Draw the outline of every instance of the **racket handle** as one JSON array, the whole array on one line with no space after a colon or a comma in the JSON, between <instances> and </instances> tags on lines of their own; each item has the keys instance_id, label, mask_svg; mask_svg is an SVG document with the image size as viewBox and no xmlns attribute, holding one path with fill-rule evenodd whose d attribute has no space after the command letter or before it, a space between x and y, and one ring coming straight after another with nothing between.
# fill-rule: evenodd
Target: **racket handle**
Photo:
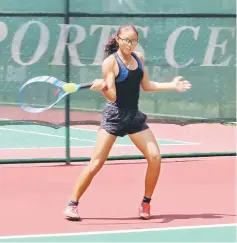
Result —
<instances>
[{"instance_id":1,"label":"racket handle","mask_svg":"<svg viewBox=\"0 0 237 243\"><path fill-rule=\"evenodd\" d=\"M84 83L80 84L79 89L83 89L90 88L93 84L93 82L89 83Z\"/></svg>"}]
</instances>

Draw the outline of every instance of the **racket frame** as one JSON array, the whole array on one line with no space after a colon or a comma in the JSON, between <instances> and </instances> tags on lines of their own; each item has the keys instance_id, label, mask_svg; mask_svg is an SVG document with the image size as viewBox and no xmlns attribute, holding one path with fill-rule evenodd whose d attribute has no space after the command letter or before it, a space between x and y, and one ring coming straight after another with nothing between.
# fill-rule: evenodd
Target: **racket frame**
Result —
<instances>
[{"instance_id":1,"label":"racket frame","mask_svg":"<svg viewBox=\"0 0 237 243\"><path fill-rule=\"evenodd\" d=\"M27 81L20 89L18 93L18 101L19 105L21 108L23 110L30 113L40 113L47 110L51 109L54 106L66 96L72 93L68 92L66 92L63 90L63 86L68 83L51 76L37 76L39 77L35 77ZM52 103L52 104L42 108L36 108L26 104L22 102L22 100L24 93L25 88L30 84L34 83L38 83L40 82L49 83L56 87L60 89L60 92L58 93L58 97L56 101ZM86 89L91 87L93 83L84 83L80 84L76 84L76 92L80 90L81 89Z\"/></svg>"}]
</instances>

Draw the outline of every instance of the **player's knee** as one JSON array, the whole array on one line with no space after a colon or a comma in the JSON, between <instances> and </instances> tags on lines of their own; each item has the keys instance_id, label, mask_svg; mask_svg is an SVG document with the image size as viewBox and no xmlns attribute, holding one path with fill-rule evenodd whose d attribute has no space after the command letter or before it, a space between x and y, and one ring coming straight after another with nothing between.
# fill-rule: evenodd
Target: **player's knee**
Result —
<instances>
[{"instance_id":1,"label":"player's knee","mask_svg":"<svg viewBox=\"0 0 237 243\"><path fill-rule=\"evenodd\" d=\"M161 155L158 153L152 153L149 157L148 164L149 162L149 166L153 167L155 169L159 169L161 164Z\"/></svg>"},{"instance_id":2,"label":"player's knee","mask_svg":"<svg viewBox=\"0 0 237 243\"><path fill-rule=\"evenodd\" d=\"M94 159L90 162L90 163L88 167L89 171L89 173L93 176L97 174L102 167L105 161L103 158L98 157Z\"/></svg>"}]
</instances>

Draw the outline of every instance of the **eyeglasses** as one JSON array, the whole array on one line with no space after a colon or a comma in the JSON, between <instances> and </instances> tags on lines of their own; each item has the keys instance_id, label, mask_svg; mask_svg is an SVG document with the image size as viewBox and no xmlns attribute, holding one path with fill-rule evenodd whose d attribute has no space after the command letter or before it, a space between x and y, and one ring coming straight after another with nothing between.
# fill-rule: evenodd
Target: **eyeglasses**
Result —
<instances>
[{"instance_id":1,"label":"eyeglasses","mask_svg":"<svg viewBox=\"0 0 237 243\"><path fill-rule=\"evenodd\" d=\"M119 40L120 38L124 44L129 44L134 45L138 44L139 40L135 40L123 39L118 36Z\"/></svg>"}]
</instances>

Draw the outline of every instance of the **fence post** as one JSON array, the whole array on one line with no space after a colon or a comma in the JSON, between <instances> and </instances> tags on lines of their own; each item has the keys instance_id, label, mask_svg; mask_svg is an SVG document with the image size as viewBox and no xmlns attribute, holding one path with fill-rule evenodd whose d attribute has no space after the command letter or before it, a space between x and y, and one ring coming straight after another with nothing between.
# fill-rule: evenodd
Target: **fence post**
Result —
<instances>
[{"instance_id":1,"label":"fence post","mask_svg":"<svg viewBox=\"0 0 237 243\"><path fill-rule=\"evenodd\" d=\"M70 95L68 95L67 97L66 95L65 106L65 134L66 142L65 140L66 146L66 163L67 165L70 164ZM66 48L65 58L66 60L65 74L66 82L70 82L70 70L69 55L68 48ZM65 24L69 24L70 20L69 13L70 12L69 9L70 0L65 0ZM69 32L67 42L69 42L70 38L70 34Z\"/></svg>"}]
</instances>

